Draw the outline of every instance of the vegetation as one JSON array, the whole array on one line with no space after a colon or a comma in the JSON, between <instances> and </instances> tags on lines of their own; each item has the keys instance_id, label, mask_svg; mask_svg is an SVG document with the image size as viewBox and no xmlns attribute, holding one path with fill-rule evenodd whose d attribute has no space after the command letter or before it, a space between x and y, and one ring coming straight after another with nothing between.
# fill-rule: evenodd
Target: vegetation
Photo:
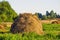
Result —
<instances>
[{"instance_id":1,"label":"vegetation","mask_svg":"<svg viewBox=\"0 0 60 40\"><path fill-rule=\"evenodd\" d=\"M42 13L35 13L35 15L37 15L39 19L45 20L50 19L60 18L60 14L59 16L56 12L55 14L53 10L52 9L49 13L47 10L45 15L42 15Z\"/></svg>"},{"instance_id":2,"label":"vegetation","mask_svg":"<svg viewBox=\"0 0 60 40\"><path fill-rule=\"evenodd\" d=\"M58 33L57 35L51 34L39 35L35 34L35 33L23 34L12 34L8 33L10 34L0 34L0 40L60 40L60 35Z\"/></svg>"},{"instance_id":3,"label":"vegetation","mask_svg":"<svg viewBox=\"0 0 60 40\"><path fill-rule=\"evenodd\" d=\"M7 30L6 32L3 32L0 30L0 40L60 40L60 24L43 24L43 31L44 31L44 35L38 35L38 34L31 32L31 33L23 33L23 34L22 33L16 33L16 34L13 34L10 32L11 27L8 27L7 26L5 28ZM2 1L2 2L0 2L0 22L13 22L13 19L15 19L17 16L16 12L11 8L10 4L7 1ZM39 19L43 19L44 20L45 19L46 20L46 19L54 19L54 18L60 18L60 15L57 15L56 13L55 14L53 10L51 12L46 11L46 15L42 15L42 13L35 13L35 15L37 15ZM34 26L35 27L36 21L33 20L34 22L35 23ZM31 17L32 19L31 20L36 17L35 16L33 18ZM25 20L26 18L24 18ZM21 20L21 22L23 21ZM29 24L31 24L29 23ZM0 28L1 29L1 27ZM28 21L29 22L29 21ZM39 21L38 21L39 22ZM39 24L39 23L38 24ZM0 25L1 26L1 25ZM37 26L36 26L37 27ZM33 30L33 29L32 30Z\"/></svg>"},{"instance_id":4,"label":"vegetation","mask_svg":"<svg viewBox=\"0 0 60 40\"><path fill-rule=\"evenodd\" d=\"M3 33L0 33L0 40L60 40L60 24L43 24L44 35L39 35L35 33L30 32L32 33L22 33L24 34L18 33L20 34L16 33L18 34L13 34L9 32L5 33L1 34ZM8 29L10 29L9 26L7 30L11 31Z\"/></svg>"},{"instance_id":5,"label":"vegetation","mask_svg":"<svg viewBox=\"0 0 60 40\"><path fill-rule=\"evenodd\" d=\"M6 1L2 1L1 3L0 1L0 22L12 22L13 20L17 15L17 13L11 8L10 4Z\"/></svg>"},{"instance_id":6,"label":"vegetation","mask_svg":"<svg viewBox=\"0 0 60 40\"><path fill-rule=\"evenodd\" d=\"M1 1L0 4L0 22L13 22L13 20L17 17L17 13L11 8L10 4L6 1ZM55 11L55 14L53 10L49 11L51 12L46 11L46 15L42 15L42 13L35 13L35 15L37 15L39 19L45 20L49 19L60 18L60 14L59 16Z\"/></svg>"},{"instance_id":7,"label":"vegetation","mask_svg":"<svg viewBox=\"0 0 60 40\"><path fill-rule=\"evenodd\" d=\"M43 30L46 31L60 31L60 24L43 24Z\"/></svg>"}]
</instances>

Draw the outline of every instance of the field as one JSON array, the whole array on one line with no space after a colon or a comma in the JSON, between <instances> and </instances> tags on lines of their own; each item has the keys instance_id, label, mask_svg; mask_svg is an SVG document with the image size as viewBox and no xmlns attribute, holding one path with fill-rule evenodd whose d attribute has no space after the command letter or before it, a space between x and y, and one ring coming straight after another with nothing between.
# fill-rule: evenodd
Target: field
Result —
<instances>
[{"instance_id":1,"label":"field","mask_svg":"<svg viewBox=\"0 0 60 40\"><path fill-rule=\"evenodd\" d=\"M10 31L10 27L6 27L6 31L7 30L9 31L5 33L0 33L0 40L60 40L60 24L43 24L44 35L39 35L35 33L31 32L33 33L26 33L20 34L22 33L17 34L19 33L15 34L10 33L9 29Z\"/></svg>"}]
</instances>

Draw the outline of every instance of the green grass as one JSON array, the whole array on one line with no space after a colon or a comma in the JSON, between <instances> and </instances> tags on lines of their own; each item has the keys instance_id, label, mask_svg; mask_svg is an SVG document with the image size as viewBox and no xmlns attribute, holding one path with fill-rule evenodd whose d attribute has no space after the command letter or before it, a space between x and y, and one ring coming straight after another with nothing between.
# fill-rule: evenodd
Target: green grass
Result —
<instances>
[{"instance_id":1,"label":"green grass","mask_svg":"<svg viewBox=\"0 0 60 40\"><path fill-rule=\"evenodd\" d=\"M6 33L2 33L4 34L0 33L0 40L60 40L60 24L43 24L44 35L39 35L35 33L28 33L20 34L22 33L18 34ZM10 30L10 28L6 29L9 30Z\"/></svg>"},{"instance_id":2,"label":"green grass","mask_svg":"<svg viewBox=\"0 0 60 40\"><path fill-rule=\"evenodd\" d=\"M60 24L43 24L43 30L46 31L60 31Z\"/></svg>"},{"instance_id":3,"label":"green grass","mask_svg":"<svg viewBox=\"0 0 60 40\"><path fill-rule=\"evenodd\" d=\"M49 34L51 33L43 35L38 35L34 33L25 34L27 33L23 34L16 34L7 33L3 34L0 34L0 40L60 40L60 34L55 35L53 34Z\"/></svg>"}]
</instances>

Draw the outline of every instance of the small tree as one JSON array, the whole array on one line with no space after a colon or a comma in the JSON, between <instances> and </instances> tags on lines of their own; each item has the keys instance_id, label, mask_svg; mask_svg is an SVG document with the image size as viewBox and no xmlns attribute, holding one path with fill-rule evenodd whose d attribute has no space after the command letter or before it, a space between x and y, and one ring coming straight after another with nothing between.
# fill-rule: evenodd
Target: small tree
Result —
<instances>
[{"instance_id":1,"label":"small tree","mask_svg":"<svg viewBox=\"0 0 60 40\"><path fill-rule=\"evenodd\" d=\"M38 18L41 19L42 19L42 13L35 13L35 16L36 14Z\"/></svg>"},{"instance_id":2,"label":"small tree","mask_svg":"<svg viewBox=\"0 0 60 40\"><path fill-rule=\"evenodd\" d=\"M42 13L38 13L40 19L41 17L42 19Z\"/></svg>"},{"instance_id":3,"label":"small tree","mask_svg":"<svg viewBox=\"0 0 60 40\"><path fill-rule=\"evenodd\" d=\"M50 15L46 17L49 19L52 17Z\"/></svg>"},{"instance_id":4,"label":"small tree","mask_svg":"<svg viewBox=\"0 0 60 40\"><path fill-rule=\"evenodd\" d=\"M51 19L54 18L56 18L56 13L54 13L53 9L50 13Z\"/></svg>"},{"instance_id":5,"label":"small tree","mask_svg":"<svg viewBox=\"0 0 60 40\"><path fill-rule=\"evenodd\" d=\"M58 13L57 18L60 18L60 15Z\"/></svg>"},{"instance_id":6,"label":"small tree","mask_svg":"<svg viewBox=\"0 0 60 40\"><path fill-rule=\"evenodd\" d=\"M48 11L46 11L46 16L49 16L50 15Z\"/></svg>"},{"instance_id":7,"label":"small tree","mask_svg":"<svg viewBox=\"0 0 60 40\"><path fill-rule=\"evenodd\" d=\"M46 15L43 15L42 20L47 20L48 19Z\"/></svg>"}]
</instances>

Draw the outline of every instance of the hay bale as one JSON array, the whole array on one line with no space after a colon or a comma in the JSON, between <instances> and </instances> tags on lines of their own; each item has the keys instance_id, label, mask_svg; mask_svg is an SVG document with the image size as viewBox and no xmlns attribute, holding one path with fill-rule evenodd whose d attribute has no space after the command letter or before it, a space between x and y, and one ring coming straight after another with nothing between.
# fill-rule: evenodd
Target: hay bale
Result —
<instances>
[{"instance_id":1,"label":"hay bale","mask_svg":"<svg viewBox=\"0 0 60 40\"><path fill-rule=\"evenodd\" d=\"M11 30L9 30L13 33L21 33L28 32L26 33L33 32L34 32L38 34L43 34L42 26L41 22L38 18L38 17L29 13L23 13L25 14L20 14L15 20L11 27Z\"/></svg>"},{"instance_id":2,"label":"hay bale","mask_svg":"<svg viewBox=\"0 0 60 40\"><path fill-rule=\"evenodd\" d=\"M57 21L52 21L52 24L59 24L59 22Z\"/></svg>"}]
</instances>

